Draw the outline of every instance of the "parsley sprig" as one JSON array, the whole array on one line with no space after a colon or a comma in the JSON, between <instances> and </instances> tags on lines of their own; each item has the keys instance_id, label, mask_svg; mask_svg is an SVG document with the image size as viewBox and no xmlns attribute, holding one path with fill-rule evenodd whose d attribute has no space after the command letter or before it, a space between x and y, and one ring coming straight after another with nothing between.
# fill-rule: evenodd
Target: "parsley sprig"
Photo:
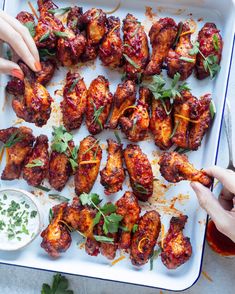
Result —
<instances>
[{"instance_id":1,"label":"parsley sprig","mask_svg":"<svg viewBox=\"0 0 235 294\"><path fill-rule=\"evenodd\" d=\"M53 281L51 286L45 283L42 285L41 294L71 294L75 293L71 290L68 290L69 285L66 277L61 275L62 274L57 274L53 276Z\"/></svg>"}]
</instances>

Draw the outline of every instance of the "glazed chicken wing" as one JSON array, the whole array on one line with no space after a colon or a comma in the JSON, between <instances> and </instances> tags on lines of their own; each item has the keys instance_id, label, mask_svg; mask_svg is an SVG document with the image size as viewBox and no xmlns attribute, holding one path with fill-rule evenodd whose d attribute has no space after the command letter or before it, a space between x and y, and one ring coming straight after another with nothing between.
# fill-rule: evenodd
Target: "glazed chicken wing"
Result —
<instances>
[{"instance_id":1,"label":"glazed chicken wing","mask_svg":"<svg viewBox=\"0 0 235 294\"><path fill-rule=\"evenodd\" d=\"M190 55L189 53L193 46L191 42L191 33L189 25L185 22L183 25L181 34L179 38L179 41L176 46L175 50L171 49L170 49L166 60L167 64L168 71L167 72L169 77L173 78L176 73L178 72L181 76L180 75L180 80L185 80L191 75L196 62L196 55Z\"/></svg>"},{"instance_id":2,"label":"glazed chicken wing","mask_svg":"<svg viewBox=\"0 0 235 294\"><path fill-rule=\"evenodd\" d=\"M78 167L77 171L75 175L75 191L78 196L84 192L89 193L93 186L95 182L99 172L99 169L102 156L102 151L97 140L92 136L88 136L80 142L80 145L78 155Z\"/></svg>"},{"instance_id":3,"label":"glazed chicken wing","mask_svg":"<svg viewBox=\"0 0 235 294\"><path fill-rule=\"evenodd\" d=\"M103 76L99 76L92 81L88 90L87 100L86 115L86 124L89 132L94 135L100 133L103 129L109 115L113 98L113 96L109 90L109 83L107 79Z\"/></svg>"},{"instance_id":4,"label":"glazed chicken wing","mask_svg":"<svg viewBox=\"0 0 235 294\"><path fill-rule=\"evenodd\" d=\"M177 152L164 152L160 157L159 163L161 175L168 181L174 183L184 180L200 182L203 186L210 187L212 184L212 178L206 174L206 172L202 170L199 170L195 169L193 165L188 161L188 157L185 155L178 154Z\"/></svg>"},{"instance_id":5,"label":"glazed chicken wing","mask_svg":"<svg viewBox=\"0 0 235 294\"><path fill-rule=\"evenodd\" d=\"M149 34L150 40L152 47L152 55L150 61L147 66L144 72L145 75L151 75L158 74L158 76L161 72L162 66L168 54L169 49L171 48L175 40L177 33L177 26L174 20L171 18L165 17L167 18L162 18L158 21L153 24L150 30Z\"/></svg>"},{"instance_id":6,"label":"glazed chicken wing","mask_svg":"<svg viewBox=\"0 0 235 294\"><path fill-rule=\"evenodd\" d=\"M70 233L67 228L63 221L64 214L66 210L68 204L67 203L63 203L55 207L53 207L53 211L54 215L52 220L48 227L40 234L43 239L41 243L41 247L51 256L54 257L58 257L60 253L66 251L69 247L72 241Z\"/></svg>"},{"instance_id":7,"label":"glazed chicken wing","mask_svg":"<svg viewBox=\"0 0 235 294\"><path fill-rule=\"evenodd\" d=\"M152 102L152 109L151 113L152 113L150 121L150 129L154 137L155 144L160 148L160 149L165 150L171 147L172 145L171 136L173 129L173 124L171 114L170 112L171 108L170 100L168 98L164 99L163 103L160 99L154 99L153 97ZM163 104L164 102L165 103L166 109L165 109Z\"/></svg>"},{"instance_id":8,"label":"glazed chicken wing","mask_svg":"<svg viewBox=\"0 0 235 294\"><path fill-rule=\"evenodd\" d=\"M3 171L1 177L2 180L12 180L20 178L21 171L23 167L24 162L28 154L31 152L35 138L30 128L24 127L17 128L12 126L11 128L5 129L0 130L0 141L3 142L6 149L7 155L7 161L6 166Z\"/></svg>"},{"instance_id":9,"label":"glazed chicken wing","mask_svg":"<svg viewBox=\"0 0 235 294\"><path fill-rule=\"evenodd\" d=\"M64 88L63 95L63 101L61 102L61 106L63 117L63 123L65 127L68 131L80 128L86 108L87 102L87 89L83 79L78 73L74 73L68 72L66 78L66 84Z\"/></svg>"},{"instance_id":10,"label":"glazed chicken wing","mask_svg":"<svg viewBox=\"0 0 235 294\"><path fill-rule=\"evenodd\" d=\"M33 28L34 26L35 28L35 22L34 15L30 13L25 11L21 11L21 12L17 14L16 19L22 23L23 24L27 26L27 23L31 23Z\"/></svg>"},{"instance_id":11,"label":"glazed chicken wing","mask_svg":"<svg viewBox=\"0 0 235 294\"><path fill-rule=\"evenodd\" d=\"M131 113L127 116L125 116L125 111L119 121L122 130L125 134L128 139L133 142L137 142L145 139L149 126L149 120L150 122L148 111L148 101L150 101L152 95L149 89L142 87L141 87L139 93L140 96L136 106L132 106L135 107L129 111L127 111Z\"/></svg>"},{"instance_id":12,"label":"glazed chicken wing","mask_svg":"<svg viewBox=\"0 0 235 294\"><path fill-rule=\"evenodd\" d=\"M158 212L153 210L147 212L140 218L137 231L133 235L131 243L131 251L130 258L133 265L137 266L141 266L148 262L149 258L150 258L156 244L160 231L161 225L160 216Z\"/></svg>"},{"instance_id":13,"label":"glazed chicken wing","mask_svg":"<svg viewBox=\"0 0 235 294\"><path fill-rule=\"evenodd\" d=\"M104 186L105 190L105 194L107 195L118 192L120 190L122 190L122 185L124 181L125 177L125 174L122 161L122 145L118 144L118 143L111 139L107 139L108 147L108 156L107 163L104 169L100 171L101 180L101 184Z\"/></svg>"},{"instance_id":14,"label":"glazed chicken wing","mask_svg":"<svg viewBox=\"0 0 235 294\"><path fill-rule=\"evenodd\" d=\"M120 19L113 16L112 16L108 18L107 19L107 23L108 31L103 40L99 48L99 56L103 64L104 65L113 68L117 67L121 65L123 51L122 42L120 34Z\"/></svg>"},{"instance_id":15,"label":"glazed chicken wing","mask_svg":"<svg viewBox=\"0 0 235 294\"><path fill-rule=\"evenodd\" d=\"M40 61L42 68L43 69L35 74L36 80L38 83L44 85L44 86L49 83L53 76L56 68L56 64L55 61L54 61L50 59L46 60L42 60L41 63Z\"/></svg>"},{"instance_id":16,"label":"glazed chicken wing","mask_svg":"<svg viewBox=\"0 0 235 294\"><path fill-rule=\"evenodd\" d=\"M114 95L113 111L109 122L108 125L109 128L114 129L117 127L119 120L123 113L127 110L129 106L131 106L135 103L136 97L136 86L134 82L130 80L128 80L124 82L119 84L116 91Z\"/></svg>"},{"instance_id":17,"label":"glazed chicken wing","mask_svg":"<svg viewBox=\"0 0 235 294\"><path fill-rule=\"evenodd\" d=\"M67 26L70 30L74 32L74 34L78 34L82 29L83 31L84 24L82 22L83 8L81 7L74 6L73 8L72 6L69 12L67 18Z\"/></svg>"},{"instance_id":18,"label":"glazed chicken wing","mask_svg":"<svg viewBox=\"0 0 235 294\"><path fill-rule=\"evenodd\" d=\"M121 231L121 233L120 238L118 243L120 249L129 249L131 244L131 233L134 225L138 223L140 211L141 211L138 201L134 194L131 192L125 192L125 193L116 203L117 208L116 213L122 216L123 216L123 218L121 222L121 225L127 229L129 231Z\"/></svg>"},{"instance_id":19,"label":"glazed chicken wing","mask_svg":"<svg viewBox=\"0 0 235 294\"><path fill-rule=\"evenodd\" d=\"M169 269L175 269L183 264L188 261L192 254L192 249L191 245L190 240L189 238L184 236L183 234L183 230L188 217L186 215L182 215L179 217L172 217L170 221L170 227L168 232L165 238L164 238L162 251L161 255L161 259L164 265Z\"/></svg>"},{"instance_id":20,"label":"glazed chicken wing","mask_svg":"<svg viewBox=\"0 0 235 294\"><path fill-rule=\"evenodd\" d=\"M47 177L48 173L49 162L48 143L48 139L46 135L40 135L40 136L36 138L36 141L32 151L27 158L23 169L23 178L27 181L28 185L35 186L39 186L43 180Z\"/></svg>"},{"instance_id":21,"label":"glazed chicken wing","mask_svg":"<svg viewBox=\"0 0 235 294\"><path fill-rule=\"evenodd\" d=\"M97 57L98 53L98 46L104 36L106 32L106 16L104 12L100 9L92 8L83 14L82 18L82 22L85 24L86 30L87 45L85 49L85 51L82 56L82 61L94 60Z\"/></svg>"},{"instance_id":22,"label":"glazed chicken wing","mask_svg":"<svg viewBox=\"0 0 235 294\"><path fill-rule=\"evenodd\" d=\"M124 46L125 68L125 72L128 79L139 80L141 75L143 72L149 60L149 54L148 41L147 36L144 30L144 28L138 20L131 14L127 14L126 18L123 21L123 34Z\"/></svg>"},{"instance_id":23,"label":"glazed chicken wing","mask_svg":"<svg viewBox=\"0 0 235 294\"><path fill-rule=\"evenodd\" d=\"M200 51L197 55L195 71L196 73L196 77L201 80L209 76L214 77L214 74L209 72L208 68L205 68L204 63L204 58L205 57L206 58L213 55L216 60L215 64L220 64L223 46L223 43L222 38L219 32L221 31L219 31L214 23L206 23L200 31L198 37L199 47ZM202 54L204 55L203 58Z\"/></svg>"},{"instance_id":24,"label":"glazed chicken wing","mask_svg":"<svg viewBox=\"0 0 235 294\"><path fill-rule=\"evenodd\" d=\"M142 151L138 145L133 145L129 144L124 151L124 157L127 169L130 179L130 181L133 192L139 200L143 201L147 201L150 196L152 196L153 190L153 174L151 165L146 155Z\"/></svg>"}]
</instances>

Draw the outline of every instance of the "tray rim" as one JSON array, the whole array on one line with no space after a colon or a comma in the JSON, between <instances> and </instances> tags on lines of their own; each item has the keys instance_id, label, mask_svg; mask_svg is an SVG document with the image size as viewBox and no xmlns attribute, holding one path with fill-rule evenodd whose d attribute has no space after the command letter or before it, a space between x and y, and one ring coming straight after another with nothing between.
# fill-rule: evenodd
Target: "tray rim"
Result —
<instances>
[{"instance_id":1,"label":"tray rim","mask_svg":"<svg viewBox=\"0 0 235 294\"><path fill-rule=\"evenodd\" d=\"M106 278L91 276L85 274L73 273L65 271L60 271L60 273L73 276L77 276L87 278L95 279L103 281L109 281L117 283L127 284L142 287L146 287L154 289L158 289L166 291L170 291L179 292L184 291L192 287L198 280L201 274L204 255L205 251L206 233L206 229L208 221L209 216L207 214L206 219L206 223L204 229L201 255L200 266L198 273L198 275L192 283L184 288L179 289L175 290L170 288L161 288L156 286L143 284L137 284L133 282L121 281L110 278ZM218 136L217 145L215 149L215 156L214 165L216 165L218 160L219 150L222 131L223 120L224 116L224 112L228 94L229 80L230 82L232 64L233 58L233 54L235 46L235 35L234 26L231 28L232 32L232 40L230 46L230 55L229 60L227 64L227 74L224 92L222 111L220 120ZM56 270L40 267L36 267L25 265L17 264L9 262L4 262L0 261L0 264L18 267L21 268L30 268L28 269L43 271L55 273L58 272ZM5 5L7 0L2 0L2 10L5 11ZM230 1L232 8L235 9L235 0ZM213 185L211 189L213 192ZM235 21L232 23L235 24Z\"/></svg>"}]
</instances>

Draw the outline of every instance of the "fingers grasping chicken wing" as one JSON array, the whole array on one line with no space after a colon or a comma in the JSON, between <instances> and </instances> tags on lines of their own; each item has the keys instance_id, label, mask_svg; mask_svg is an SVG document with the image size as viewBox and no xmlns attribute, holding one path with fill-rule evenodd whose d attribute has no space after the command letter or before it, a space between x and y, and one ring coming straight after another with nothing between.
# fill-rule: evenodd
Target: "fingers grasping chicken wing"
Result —
<instances>
[{"instance_id":1,"label":"fingers grasping chicken wing","mask_svg":"<svg viewBox=\"0 0 235 294\"><path fill-rule=\"evenodd\" d=\"M188 161L188 157L185 155L178 154L177 152L164 152L160 157L159 163L161 175L168 181L174 183L184 180L201 182L200 183L209 188L212 184L212 178L206 174L206 172L202 170L199 170L195 169L193 165Z\"/></svg>"}]
</instances>

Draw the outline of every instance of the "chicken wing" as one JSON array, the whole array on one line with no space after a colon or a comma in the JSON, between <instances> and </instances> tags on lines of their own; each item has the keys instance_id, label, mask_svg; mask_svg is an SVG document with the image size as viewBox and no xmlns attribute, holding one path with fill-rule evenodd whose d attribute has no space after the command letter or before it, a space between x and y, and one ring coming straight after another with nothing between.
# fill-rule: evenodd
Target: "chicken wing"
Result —
<instances>
[{"instance_id":1,"label":"chicken wing","mask_svg":"<svg viewBox=\"0 0 235 294\"><path fill-rule=\"evenodd\" d=\"M89 136L81 140L78 155L78 168L74 178L75 182L75 191L78 196L84 192L89 193L93 186L99 173L99 169L102 156L102 151L97 140L93 136Z\"/></svg>"},{"instance_id":2,"label":"chicken wing","mask_svg":"<svg viewBox=\"0 0 235 294\"><path fill-rule=\"evenodd\" d=\"M66 78L66 84L64 88L63 95L63 101L61 102L61 106L63 117L63 123L65 127L68 131L80 128L86 108L87 102L87 89L83 79L78 73L74 73L68 72Z\"/></svg>"},{"instance_id":3,"label":"chicken wing","mask_svg":"<svg viewBox=\"0 0 235 294\"><path fill-rule=\"evenodd\" d=\"M123 21L123 34L124 46L125 68L125 72L128 79L139 80L141 75L143 72L149 60L149 54L148 41L147 36L144 30L144 28L138 20L131 14L127 14L126 18Z\"/></svg>"},{"instance_id":4,"label":"chicken wing","mask_svg":"<svg viewBox=\"0 0 235 294\"><path fill-rule=\"evenodd\" d=\"M173 129L173 125L171 113L171 107L170 100L168 99L164 99L164 101L163 101L159 99L158 100L153 98L152 101L152 109L151 113L152 113L150 121L150 129L154 137L155 144L161 149L164 150L169 149L172 145L171 136ZM165 104L166 110L164 107L163 102Z\"/></svg>"},{"instance_id":5,"label":"chicken wing","mask_svg":"<svg viewBox=\"0 0 235 294\"><path fill-rule=\"evenodd\" d=\"M191 124L189 136L189 149L192 150L197 150L200 145L203 138L206 132L209 128L211 124L212 120L210 109L210 104L212 100L210 94L206 94L199 100L198 101L199 105L199 109L197 117L197 122Z\"/></svg>"},{"instance_id":6,"label":"chicken wing","mask_svg":"<svg viewBox=\"0 0 235 294\"><path fill-rule=\"evenodd\" d=\"M40 234L43 239L41 243L41 247L51 256L54 257L58 257L60 253L65 251L69 248L72 241L70 233L63 221L64 214L66 210L68 204L67 203L63 203L55 207L53 207L53 211L54 215L52 220L48 227Z\"/></svg>"},{"instance_id":7,"label":"chicken wing","mask_svg":"<svg viewBox=\"0 0 235 294\"><path fill-rule=\"evenodd\" d=\"M223 46L223 43L222 38L219 32L221 31L219 31L214 23L206 23L200 31L198 37L199 46L200 52L197 54L195 71L196 75L197 78L201 80L209 76L210 74L212 78L215 75L212 73L210 73L209 69L204 67L204 58L206 58L210 56L214 56L216 64L220 64Z\"/></svg>"},{"instance_id":8,"label":"chicken wing","mask_svg":"<svg viewBox=\"0 0 235 294\"><path fill-rule=\"evenodd\" d=\"M129 144L124 151L124 157L127 169L130 179L130 181L133 192L138 199L142 201L147 201L150 196L152 196L153 190L153 174L151 165L146 155L142 151L139 146Z\"/></svg>"},{"instance_id":9,"label":"chicken wing","mask_svg":"<svg viewBox=\"0 0 235 294\"><path fill-rule=\"evenodd\" d=\"M130 113L127 117L124 110L123 115L119 120L120 125L122 130L130 141L135 142L141 141L145 139L149 126L149 120L150 122L148 111L148 101L150 101L152 95L149 89L142 87L141 86L139 93L140 96L136 106L133 106L133 109L130 109Z\"/></svg>"},{"instance_id":10,"label":"chicken wing","mask_svg":"<svg viewBox=\"0 0 235 294\"><path fill-rule=\"evenodd\" d=\"M122 145L118 143L111 139L107 139L108 147L108 156L107 163L104 169L100 171L101 181L100 179L101 184L105 187L105 194L107 195L118 192L120 190L122 190L122 185L124 181L125 177L125 174L122 161Z\"/></svg>"},{"instance_id":11,"label":"chicken wing","mask_svg":"<svg viewBox=\"0 0 235 294\"><path fill-rule=\"evenodd\" d=\"M9 128L0 130L0 141L3 142L6 149L7 155L7 161L6 166L3 171L1 177L2 180L12 180L20 178L21 171L23 167L24 162L28 154L31 152L35 138L30 128L24 127L17 128L15 127L11 127Z\"/></svg>"},{"instance_id":12,"label":"chicken wing","mask_svg":"<svg viewBox=\"0 0 235 294\"><path fill-rule=\"evenodd\" d=\"M34 15L26 11L21 11L21 12L17 14L16 19L22 23L23 24L27 26L27 23L32 23L32 27L35 27L35 22Z\"/></svg>"},{"instance_id":13,"label":"chicken wing","mask_svg":"<svg viewBox=\"0 0 235 294\"><path fill-rule=\"evenodd\" d=\"M123 112L127 110L129 106L131 106L135 103L136 97L136 86L134 82L130 80L128 80L124 82L119 84L116 91L114 95L113 110L108 126L109 128L114 129L117 127L119 120L120 117L122 116Z\"/></svg>"},{"instance_id":14,"label":"chicken wing","mask_svg":"<svg viewBox=\"0 0 235 294\"><path fill-rule=\"evenodd\" d=\"M39 63L41 63L42 70L36 73L35 75L36 81L40 84L44 85L44 86L49 83L53 76L56 68L56 64L54 60L48 59L47 60L43 60Z\"/></svg>"},{"instance_id":15,"label":"chicken wing","mask_svg":"<svg viewBox=\"0 0 235 294\"><path fill-rule=\"evenodd\" d=\"M212 178L204 171L195 169L193 165L188 161L188 157L185 155L178 154L177 152L164 152L160 157L159 163L160 167L160 172L163 177L168 181L174 183L184 180L192 181L196 181L209 188L212 184Z\"/></svg>"},{"instance_id":16,"label":"chicken wing","mask_svg":"<svg viewBox=\"0 0 235 294\"><path fill-rule=\"evenodd\" d=\"M84 26L83 21L82 23L83 8L81 7L74 6L73 8L72 6L68 14L67 19L67 27L75 33L73 34L78 34L79 32L83 30Z\"/></svg>"},{"instance_id":17,"label":"chicken wing","mask_svg":"<svg viewBox=\"0 0 235 294\"><path fill-rule=\"evenodd\" d=\"M186 215L182 215L179 217L172 217L170 221L170 227L168 232L166 236L163 241L163 246L161 255L161 259L164 265L169 269L175 269L183 264L188 261L192 254L192 247L189 238L184 236L183 234L183 230L188 217Z\"/></svg>"},{"instance_id":18,"label":"chicken wing","mask_svg":"<svg viewBox=\"0 0 235 294\"><path fill-rule=\"evenodd\" d=\"M106 32L106 16L104 12L100 9L92 8L84 13L82 17L82 22L85 24L86 30L87 45L85 49L85 51L82 56L82 61L94 60L97 57L98 53L98 46L104 36Z\"/></svg>"},{"instance_id":19,"label":"chicken wing","mask_svg":"<svg viewBox=\"0 0 235 294\"><path fill-rule=\"evenodd\" d=\"M116 213L122 216L123 216L123 218L121 222L121 226L126 227L127 231L122 230L120 236L118 244L120 249L129 249L131 244L131 233L133 228L135 224L137 224L139 219L139 215L141 210L136 197L132 192L125 192L125 193L116 203L117 208Z\"/></svg>"},{"instance_id":20,"label":"chicken wing","mask_svg":"<svg viewBox=\"0 0 235 294\"><path fill-rule=\"evenodd\" d=\"M36 141L32 151L27 158L23 169L23 178L27 181L28 185L35 186L39 186L43 180L47 177L48 173L49 162L48 143L48 139L46 135L40 135L40 136L36 138Z\"/></svg>"},{"instance_id":21,"label":"chicken wing","mask_svg":"<svg viewBox=\"0 0 235 294\"><path fill-rule=\"evenodd\" d=\"M162 66L168 54L168 53L174 42L177 34L177 26L174 20L171 18L165 17L167 18L162 18L158 21L153 24L149 32L150 41L152 46L152 55L150 61L147 66L144 72L145 75L151 75L158 74L158 76L161 72Z\"/></svg>"},{"instance_id":22,"label":"chicken wing","mask_svg":"<svg viewBox=\"0 0 235 294\"><path fill-rule=\"evenodd\" d=\"M131 249L130 258L133 265L137 266L141 266L148 262L149 258L150 258L157 241L160 231L161 225L160 216L158 212L153 210L147 212L140 218L137 231L133 235L131 243Z\"/></svg>"},{"instance_id":23,"label":"chicken wing","mask_svg":"<svg viewBox=\"0 0 235 294\"><path fill-rule=\"evenodd\" d=\"M176 73L178 72L181 76L180 75L180 80L185 80L191 75L196 62L196 55L189 55L190 51L193 47L192 43L191 42L191 35L192 33L188 24L184 23L183 25L181 34L179 38L179 41L176 46L175 50L171 49L170 49L166 60L167 64L167 69L168 67L167 73L169 77L173 78Z\"/></svg>"},{"instance_id":24,"label":"chicken wing","mask_svg":"<svg viewBox=\"0 0 235 294\"><path fill-rule=\"evenodd\" d=\"M122 61L122 57L123 51L122 42L120 34L120 19L113 16L112 16L108 18L107 19L107 23L108 31L99 47L99 56L103 64L104 65L113 68L120 66Z\"/></svg>"},{"instance_id":25,"label":"chicken wing","mask_svg":"<svg viewBox=\"0 0 235 294\"><path fill-rule=\"evenodd\" d=\"M110 112L113 96L109 90L109 83L107 79L103 76L99 76L92 81L88 90L87 98L86 117L86 124L89 132L94 135L100 133L103 129Z\"/></svg>"},{"instance_id":26,"label":"chicken wing","mask_svg":"<svg viewBox=\"0 0 235 294\"><path fill-rule=\"evenodd\" d=\"M6 87L6 91L10 94L15 96L19 96L24 95L25 90L25 86L24 81L21 80L15 77L12 77L8 82Z\"/></svg>"}]
</instances>

